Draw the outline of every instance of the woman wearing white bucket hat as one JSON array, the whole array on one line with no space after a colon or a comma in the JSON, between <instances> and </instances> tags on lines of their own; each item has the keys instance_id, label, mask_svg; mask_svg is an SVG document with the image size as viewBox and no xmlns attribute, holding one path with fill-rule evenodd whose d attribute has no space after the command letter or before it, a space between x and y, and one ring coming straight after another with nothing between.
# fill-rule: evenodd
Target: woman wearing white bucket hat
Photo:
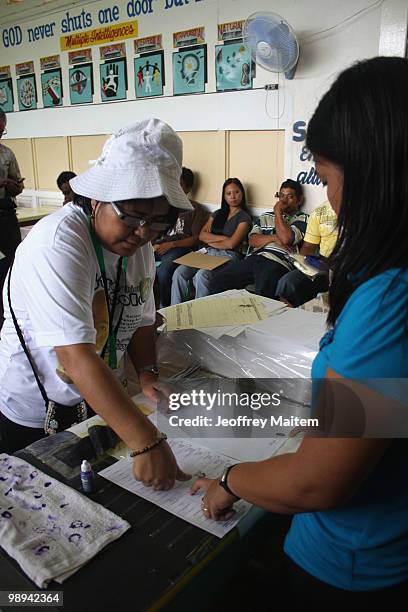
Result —
<instances>
[{"instance_id":1,"label":"woman wearing white bucket hat","mask_svg":"<svg viewBox=\"0 0 408 612\"><path fill-rule=\"evenodd\" d=\"M155 267L151 241L173 224L179 210L192 208L179 183L182 160L182 142L170 127L157 119L150 119L121 129L108 140L94 166L69 182L78 198L35 226L17 251L5 293L5 320L0 343L0 444L6 452L12 452L44 436L69 426L87 415L84 399L108 423L133 451L135 477L154 488L169 489L177 479L190 478L179 470L175 459L163 436L135 407L115 374L120 374L122 358L126 349L139 375L142 391L152 399L157 399L154 336L155 309L152 289Z\"/></svg>"}]
</instances>

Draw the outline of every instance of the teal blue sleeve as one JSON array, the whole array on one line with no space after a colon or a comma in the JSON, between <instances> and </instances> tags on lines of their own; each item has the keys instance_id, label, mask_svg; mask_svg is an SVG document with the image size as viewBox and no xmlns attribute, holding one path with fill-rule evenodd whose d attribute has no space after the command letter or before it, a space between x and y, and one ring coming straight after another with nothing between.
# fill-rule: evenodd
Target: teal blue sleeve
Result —
<instances>
[{"instance_id":1,"label":"teal blue sleeve","mask_svg":"<svg viewBox=\"0 0 408 612\"><path fill-rule=\"evenodd\" d=\"M324 348L326 365L342 376L357 379L384 378L408 378L408 270L390 270L371 279L356 289L346 304L338 320L333 337L333 341Z\"/></svg>"}]
</instances>

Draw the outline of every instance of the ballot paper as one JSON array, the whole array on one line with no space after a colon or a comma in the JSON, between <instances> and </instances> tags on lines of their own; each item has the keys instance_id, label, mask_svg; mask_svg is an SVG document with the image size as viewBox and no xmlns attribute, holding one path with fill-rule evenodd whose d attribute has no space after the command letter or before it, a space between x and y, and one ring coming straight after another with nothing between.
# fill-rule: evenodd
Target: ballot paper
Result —
<instances>
[{"instance_id":1,"label":"ballot paper","mask_svg":"<svg viewBox=\"0 0 408 612\"><path fill-rule=\"evenodd\" d=\"M184 307L188 309L188 304L195 304L199 303L203 304L202 308L205 307L209 300L252 298L257 299L264 307L266 311L266 316L270 317L280 313L288 309L286 305L279 301L255 295L244 289L239 290L233 289L218 294L192 300L184 303ZM216 325L210 327L206 326L201 328L197 325L195 329L213 337L216 339L226 336L235 337L242 333L250 325L254 324L254 322L248 323L241 323L238 325L229 323L221 326L217 320ZM175 306L171 306L157 311L167 320L169 316L172 317L170 310L177 308ZM163 329L170 331L165 323Z\"/></svg>"},{"instance_id":2,"label":"ballot paper","mask_svg":"<svg viewBox=\"0 0 408 612\"><path fill-rule=\"evenodd\" d=\"M169 491L155 491L134 480L131 462L125 459L121 460L99 472L101 476L149 501L192 524L216 536L221 538L237 525L240 520L245 516L251 507L249 503L240 499L234 506L236 513L230 520L219 522L204 517L201 506L203 492L200 491L194 495L190 495L190 488L193 481L203 473L210 478L217 478L228 463L232 463L230 459L221 454L216 453L208 449L194 446L185 440L168 440L182 470L193 475L192 481L184 482L177 481L175 487Z\"/></svg>"},{"instance_id":3,"label":"ballot paper","mask_svg":"<svg viewBox=\"0 0 408 612\"><path fill-rule=\"evenodd\" d=\"M183 303L164 309L161 312L167 321L167 330L170 331L186 329L205 328L216 326L251 324L263 320L267 318L267 313L262 299L258 296L230 298L226 299L221 297L205 300L196 300Z\"/></svg>"}]
</instances>

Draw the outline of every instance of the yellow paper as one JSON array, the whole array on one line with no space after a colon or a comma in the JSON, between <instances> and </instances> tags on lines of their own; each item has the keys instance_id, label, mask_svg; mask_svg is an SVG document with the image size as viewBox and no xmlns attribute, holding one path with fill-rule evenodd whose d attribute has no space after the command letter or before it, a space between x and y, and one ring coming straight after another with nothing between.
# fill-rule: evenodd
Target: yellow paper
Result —
<instances>
[{"instance_id":1,"label":"yellow paper","mask_svg":"<svg viewBox=\"0 0 408 612\"><path fill-rule=\"evenodd\" d=\"M138 20L124 22L113 24L90 30L78 32L60 37L60 49L63 51L77 49L87 47L91 45L99 45L103 43L111 43L130 38L135 38L138 34Z\"/></svg>"},{"instance_id":2,"label":"yellow paper","mask_svg":"<svg viewBox=\"0 0 408 612\"><path fill-rule=\"evenodd\" d=\"M214 299L196 300L175 305L166 309L163 313L166 318L168 331L185 329L189 329L233 325L251 324L266 319L267 315L262 299L257 296L245 298L222 299L220 298Z\"/></svg>"}]
</instances>

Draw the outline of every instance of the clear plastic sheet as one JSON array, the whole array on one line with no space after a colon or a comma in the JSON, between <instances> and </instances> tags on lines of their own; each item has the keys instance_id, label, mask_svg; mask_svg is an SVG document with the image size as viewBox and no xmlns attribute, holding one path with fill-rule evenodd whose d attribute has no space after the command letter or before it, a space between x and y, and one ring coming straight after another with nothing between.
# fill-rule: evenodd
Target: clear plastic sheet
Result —
<instances>
[{"instance_id":1,"label":"clear plastic sheet","mask_svg":"<svg viewBox=\"0 0 408 612\"><path fill-rule=\"evenodd\" d=\"M198 363L202 369L227 378L310 378L311 366L319 346L319 341L325 331L326 314L309 312L304 310L287 308L282 312L247 328L236 337L224 336L218 339L213 337L204 330L183 330L161 333L158 342L159 364L174 364L179 362L181 366Z\"/></svg>"}]
</instances>

